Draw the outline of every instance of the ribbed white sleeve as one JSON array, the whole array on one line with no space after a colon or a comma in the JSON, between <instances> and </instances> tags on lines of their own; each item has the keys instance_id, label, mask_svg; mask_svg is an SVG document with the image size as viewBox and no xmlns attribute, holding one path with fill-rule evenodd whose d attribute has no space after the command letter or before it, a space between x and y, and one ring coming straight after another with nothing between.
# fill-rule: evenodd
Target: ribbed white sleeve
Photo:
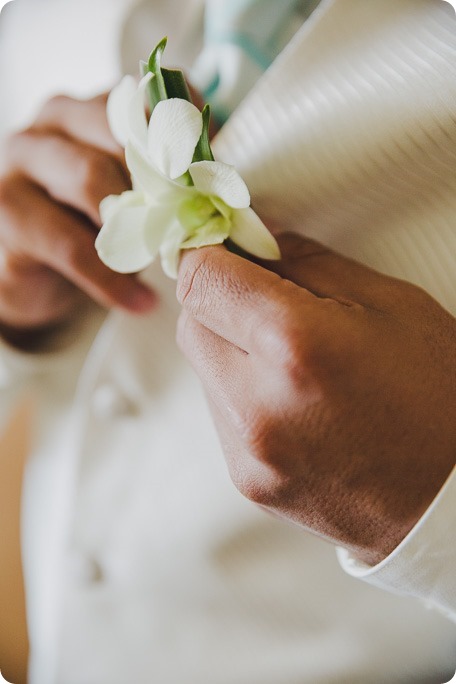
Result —
<instances>
[{"instance_id":1,"label":"ribbed white sleeve","mask_svg":"<svg viewBox=\"0 0 456 684\"><path fill-rule=\"evenodd\" d=\"M283 228L296 230L325 242L341 252L382 271L420 285L440 301L451 313L456 314L456 20L451 6L438 0L386 0L376 3L363 0L325 0L223 128L214 146L219 159L235 164L249 184L257 211ZM454 472L426 514L404 541L384 562L372 569L358 564L344 552L339 553L346 571L386 589L424 598L454 619L456 615L456 476Z\"/></svg>"},{"instance_id":2,"label":"ribbed white sleeve","mask_svg":"<svg viewBox=\"0 0 456 684\"><path fill-rule=\"evenodd\" d=\"M235 164L249 185L257 212L276 221L280 228L301 231L377 269L421 285L450 310L456 314L456 20L451 6L441 0L386 0L376 3L363 0L324 0L319 7L225 125L213 145L218 159Z\"/></svg>"}]
</instances>

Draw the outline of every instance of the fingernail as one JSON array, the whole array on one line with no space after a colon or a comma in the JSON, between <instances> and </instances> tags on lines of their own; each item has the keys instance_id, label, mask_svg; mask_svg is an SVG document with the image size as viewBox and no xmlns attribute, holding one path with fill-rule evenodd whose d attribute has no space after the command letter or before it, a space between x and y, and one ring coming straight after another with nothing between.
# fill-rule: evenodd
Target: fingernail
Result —
<instances>
[{"instance_id":1,"label":"fingernail","mask_svg":"<svg viewBox=\"0 0 456 684\"><path fill-rule=\"evenodd\" d=\"M128 307L132 310L140 313L150 311L157 303L158 299L156 294L151 290L142 286L138 286L129 293L127 300Z\"/></svg>"}]
</instances>

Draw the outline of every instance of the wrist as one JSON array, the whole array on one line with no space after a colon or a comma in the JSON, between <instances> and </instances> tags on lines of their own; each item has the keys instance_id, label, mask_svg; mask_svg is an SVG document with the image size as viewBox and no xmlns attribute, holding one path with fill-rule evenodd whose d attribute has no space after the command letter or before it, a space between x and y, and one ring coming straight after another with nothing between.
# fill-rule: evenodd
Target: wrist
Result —
<instances>
[{"instance_id":1,"label":"wrist","mask_svg":"<svg viewBox=\"0 0 456 684\"><path fill-rule=\"evenodd\" d=\"M383 520L378 529L378 536L375 543L363 545L349 549L353 557L367 565L374 566L386 559L401 543L425 515L441 491L456 465L454 455L449 455L448 458L442 458L438 464L433 460L432 465L427 472L420 489L408 490L401 493L397 492L396 502L391 501L389 506L383 508L382 514L377 514Z\"/></svg>"}]
</instances>

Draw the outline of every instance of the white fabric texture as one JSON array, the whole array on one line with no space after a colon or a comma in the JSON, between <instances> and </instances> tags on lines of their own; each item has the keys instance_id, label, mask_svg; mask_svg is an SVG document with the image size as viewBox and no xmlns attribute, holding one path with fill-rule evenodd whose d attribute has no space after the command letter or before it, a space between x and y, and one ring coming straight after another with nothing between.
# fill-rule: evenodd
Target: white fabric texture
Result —
<instances>
[{"instance_id":1,"label":"white fabric texture","mask_svg":"<svg viewBox=\"0 0 456 684\"><path fill-rule=\"evenodd\" d=\"M456 475L454 472L448 479L441 491L419 522L395 550L381 563L371 568L353 558L343 549L338 550L339 558L343 566L352 576L364 579L375 585L388 590L408 595L424 598L430 607L435 607L452 620L456 620L456 594L455 573L453 564L454 550L451 543L454 533L454 513L456 497Z\"/></svg>"},{"instance_id":2,"label":"white fabric texture","mask_svg":"<svg viewBox=\"0 0 456 684\"><path fill-rule=\"evenodd\" d=\"M455 668L456 629L449 621L410 598L392 596L342 573L331 547L266 515L241 498L231 485L198 381L173 342L178 311L173 286L154 266L145 276L161 294L160 308L145 320L111 313L104 324L95 316L83 338L54 369L49 361L28 359L35 372L40 366L41 426L28 470L24 496L24 554L31 641L30 684L204 684L336 684L394 684L448 681ZM235 164L249 183L257 210L389 273L418 282L456 313L454 201L454 23L438 0L383 1L341 0L322 4L231 117L214 146L220 159ZM70 57L87 21L86 7L71 1L72 24L51 25L58 0L40 2L41 33L36 33L30 2L19 0L7 23L0 23L1 88L7 91L23 72L24 43L7 26L29 26L22 34L49 82L33 101L51 93L53 55L43 34L59 35L61 60ZM172 0L136 4L121 37L123 54L150 50L146 18L157 17L150 30L172 36L176 19L188 4ZM455 516L450 483L433 506L430 536L416 543L431 544L436 528L452 530ZM394 565L383 584L404 591L410 559L409 538L395 553ZM27 371L17 354L9 353L9 373L2 397L4 404L17 385L15 366ZM196 22L181 36L191 58L202 44ZM446 535L439 549L455 569L453 539ZM427 599L428 585L414 574L414 593ZM95 55L98 41L87 34L83 49ZM115 43L119 25L114 22L106 32ZM117 71L114 63L102 76L109 79ZM87 93L92 89L90 73L86 73ZM61 428L48 431L57 420Z\"/></svg>"},{"instance_id":3,"label":"white fabric texture","mask_svg":"<svg viewBox=\"0 0 456 684\"><path fill-rule=\"evenodd\" d=\"M221 157L236 164L248 183L254 200L271 219L287 228L304 232L373 267L422 286L451 312L456 315L456 176L454 162L456 151L456 128L453 123L456 100L456 21L452 8L442 2L404 0L400 3L386 0L375 7L352 0L343 2L325 1L255 89L224 128L216 149ZM454 547L449 536L451 528L443 521L438 540L424 541L435 530L419 525L395 554L376 569L362 572L354 561L344 566L369 582L429 598L456 620L454 573L438 570L443 559L437 552L428 556L428 579L419 585L415 547L444 546L447 561L453 569ZM445 518L454 507L454 484L445 489L438 501ZM407 567L413 556L411 584L407 590ZM252 112L262 125L251 126ZM439 586L431 586L431 576Z\"/></svg>"}]
</instances>

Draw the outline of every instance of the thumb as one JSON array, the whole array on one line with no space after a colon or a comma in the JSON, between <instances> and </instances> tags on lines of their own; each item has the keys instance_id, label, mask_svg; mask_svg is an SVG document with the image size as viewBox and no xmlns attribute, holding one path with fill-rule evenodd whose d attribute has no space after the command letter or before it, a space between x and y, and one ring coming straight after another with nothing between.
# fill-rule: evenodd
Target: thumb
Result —
<instances>
[{"instance_id":1,"label":"thumb","mask_svg":"<svg viewBox=\"0 0 456 684\"><path fill-rule=\"evenodd\" d=\"M275 234L282 256L281 260L276 262L261 262L270 270L304 288L320 297L329 297L336 300L348 300L368 305L376 300L379 283L386 278L372 269L337 253L320 243L295 233Z\"/></svg>"}]
</instances>

